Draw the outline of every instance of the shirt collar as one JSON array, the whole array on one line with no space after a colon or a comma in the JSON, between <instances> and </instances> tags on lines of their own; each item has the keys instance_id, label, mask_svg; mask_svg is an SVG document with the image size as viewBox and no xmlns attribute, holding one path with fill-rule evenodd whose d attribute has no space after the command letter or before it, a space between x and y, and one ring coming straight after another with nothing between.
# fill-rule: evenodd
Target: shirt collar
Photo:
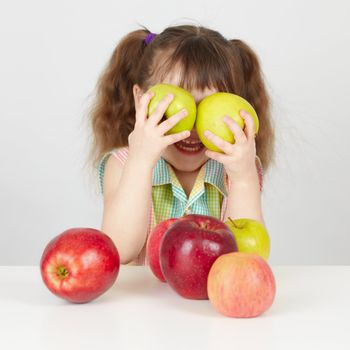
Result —
<instances>
[{"instance_id":1,"label":"shirt collar","mask_svg":"<svg viewBox=\"0 0 350 350\"><path fill-rule=\"evenodd\" d=\"M161 157L156 164L156 165L153 170L152 179L152 185L155 186L160 185L171 184L171 178L167 163L164 158Z\"/></svg>"},{"instance_id":2,"label":"shirt collar","mask_svg":"<svg viewBox=\"0 0 350 350\"><path fill-rule=\"evenodd\" d=\"M215 160L211 159L209 159L205 164L205 173L204 182L209 183L217 188L224 196L228 196L226 174L225 172L224 165Z\"/></svg>"},{"instance_id":3,"label":"shirt collar","mask_svg":"<svg viewBox=\"0 0 350 350\"><path fill-rule=\"evenodd\" d=\"M213 159L209 159L203 166L205 169L204 182L212 185L225 196L227 196L227 185L225 176L226 176L223 164L220 163ZM153 170L152 179L152 185L156 186L168 184L172 184L171 175L169 169L170 165L161 157L156 164Z\"/></svg>"}]
</instances>

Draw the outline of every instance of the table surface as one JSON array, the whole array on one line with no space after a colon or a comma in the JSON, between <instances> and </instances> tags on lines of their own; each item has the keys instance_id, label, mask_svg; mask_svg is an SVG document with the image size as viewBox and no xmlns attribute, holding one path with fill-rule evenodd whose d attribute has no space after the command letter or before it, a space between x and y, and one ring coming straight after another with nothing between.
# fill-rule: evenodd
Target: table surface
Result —
<instances>
[{"instance_id":1,"label":"table surface","mask_svg":"<svg viewBox=\"0 0 350 350\"><path fill-rule=\"evenodd\" d=\"M350 266L271 266L275 276L277 289L275 300L271 308L259 317L246 319L230 318L218 313L208 300L190 300L180 297L167 284L159 282L146 266L121 266L117 281L107 292L91 303L83 304L72 304L51 294L42 282L38 266L1 266L0 271L0 349L100 349L106 346L113 346L117 349L216 349L224 348L237 349L313 349L350 349Z\"/></svg>"}]
</instances>

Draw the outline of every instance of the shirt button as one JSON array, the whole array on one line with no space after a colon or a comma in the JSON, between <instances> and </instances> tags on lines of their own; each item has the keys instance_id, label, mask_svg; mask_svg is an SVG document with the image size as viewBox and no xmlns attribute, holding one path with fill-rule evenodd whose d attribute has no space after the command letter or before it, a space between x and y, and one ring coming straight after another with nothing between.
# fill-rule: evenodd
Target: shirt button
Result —
<instances>
[{"instance_id":1,"label":"shirt button","mask_svg":"<svg viewBox=\"0 0 350 350\"><path fill-rule=\"evenodd\" d=\"M185 209L185 213L186 215L191 213L191 207L189 207Z\"/></svg>"}]
</instances>

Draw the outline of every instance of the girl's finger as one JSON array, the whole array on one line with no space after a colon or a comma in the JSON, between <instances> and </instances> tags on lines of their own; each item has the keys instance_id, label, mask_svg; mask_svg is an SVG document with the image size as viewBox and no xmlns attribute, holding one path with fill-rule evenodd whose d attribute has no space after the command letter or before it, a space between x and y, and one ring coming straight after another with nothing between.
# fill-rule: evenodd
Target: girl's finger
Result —
<instances>
[{"instance_id":1,"label":"girl's finger","mask_svg":"<svg viewBox=\"0 0 350 350\"><path fill-rule=\"evenodd\" d=\"M171 128L175 126L178 122L186 117L188 113L186 109L184 109L172 116L168 119L159 124L158 129L161 134L162 135L166 134Z\"/></svg>"},{"instance_id":2,"label":"girl's finger","mask_svg":"<svg viewBox=\"0 0 350 350\"><path fill-rule=\"evenodd\" d=\"M185 139L190 136L191 132L187 130L179 133L169 135L164 137L165 141L167 145L170 145L177 142L182 140Z\"/></svg>"},{"instance_id":3,"label":"girl's finger","mask_svg":"<svg viewBox=\"0 0 350 350\"><path fill-rule=\"evenodd\" d=\"M140 99L139 104L135 105L136 114L135 118L135 122L138 123L142 123L147 119L148 109L148 105L150 101L153 97L155 92L149 91L142 95Z\"/></svg>"},{"instance_id":4,"label":"girl's finger","mask_svg":"<svg viewBox=\"0 0 350 350\"><path fill-rule=\"evenodd\" d=\"M158 123L159 123L172 100L173 100L174 96L173 94L168 94L160 101L155 110L149 117L149 122L153 124L154 125L158 125Z\"/></svg>"},{"instance_id":5,"label":"girl's finger","mask_svg":"<svg viewBox=\"0 0 350 350\"><path fill-rule=\"evenodd\" d=\"M249 113L244 110L240 110L240 114L243 119L244 119L245 125L244 131L247 139L250 140L254 139L255 135L255 125L254 121L252 117Z\"/></svg>"},{"instance_id":6,"label":"girl's finger","mask_svg":"<svg viewBox=\"0 0 350 350\"><path fill-rule=\"evenodd\" d=\"M204 136L212 143L220 149L225 153L227 154L231 154L232 152L232 144L226 141L214 134L208 130L207 129L204 133Z\"/></svg>"},{"instance_id":7,"label":"girl's finger","mask_svg":"<svg viewBox=\"0 0 350 350\"><path fill-rule=\"evenodd\" d=\"M208 157L217 161L223 164L228 163L230 159L228 155L212 151L208 150L206 150L205 153Z\"/></svg>"},{"instance_id":8,"label":"girl's finger","mask_svg":"<svg viewBox=\"0 0 350 350\"><path fill-rule=\"evenodd\" d=\"M230 129L234 135L235 143L242 143L247 140L247 138L244 132L240 126L231 118L227 116L224 116L223 120L225 123Z\"/></svg>"}]
</instances>

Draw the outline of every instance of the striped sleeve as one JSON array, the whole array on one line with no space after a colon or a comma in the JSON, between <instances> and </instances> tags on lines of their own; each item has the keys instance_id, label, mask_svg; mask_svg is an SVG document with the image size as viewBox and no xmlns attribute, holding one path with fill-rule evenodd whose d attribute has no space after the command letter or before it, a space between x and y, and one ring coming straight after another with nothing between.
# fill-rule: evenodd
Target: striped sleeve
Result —
<instances>
[{"instance_id":1,"label":"striped sleeve","mask_svg":"<svg viewBox=\"0 0 350 350\"><path fill-rule=\"evenodd\" d=\"M260 187L260 191L262 192L263 188L263 183L264 173L262 164L260 159L257 155L255 161L256 161L256 165L258 174Z\"/></svg>"},{"instance_id":2,"label":"striped sleeve","mask_svg":"<svg viewBox=\"0 0 350 350\"><path fill-rule=\"evenodd\" d=\"M105 168L107 161L112 154L112 151L111 151L104 154L99 163L98 168L98 172L99 184L100 192L103 196L103 182L105 170Z\"/></svg>"},{"instance_id":3,"label":"striped sleeve","mask_svg":"<svg viewBox=\"0 0 350 350\"><path fill-rule=\"evenodd\" d=\"M105 167L108 160L111 155L112 155L117 159L124 165L127 159L128 155L128 150L126 147L122 147L124 148L115 149L108 152L103 155L99 163L98 168L99 186L101 194L103 195L103 182L105 171Z\"/></svg>"}]
</instances>

